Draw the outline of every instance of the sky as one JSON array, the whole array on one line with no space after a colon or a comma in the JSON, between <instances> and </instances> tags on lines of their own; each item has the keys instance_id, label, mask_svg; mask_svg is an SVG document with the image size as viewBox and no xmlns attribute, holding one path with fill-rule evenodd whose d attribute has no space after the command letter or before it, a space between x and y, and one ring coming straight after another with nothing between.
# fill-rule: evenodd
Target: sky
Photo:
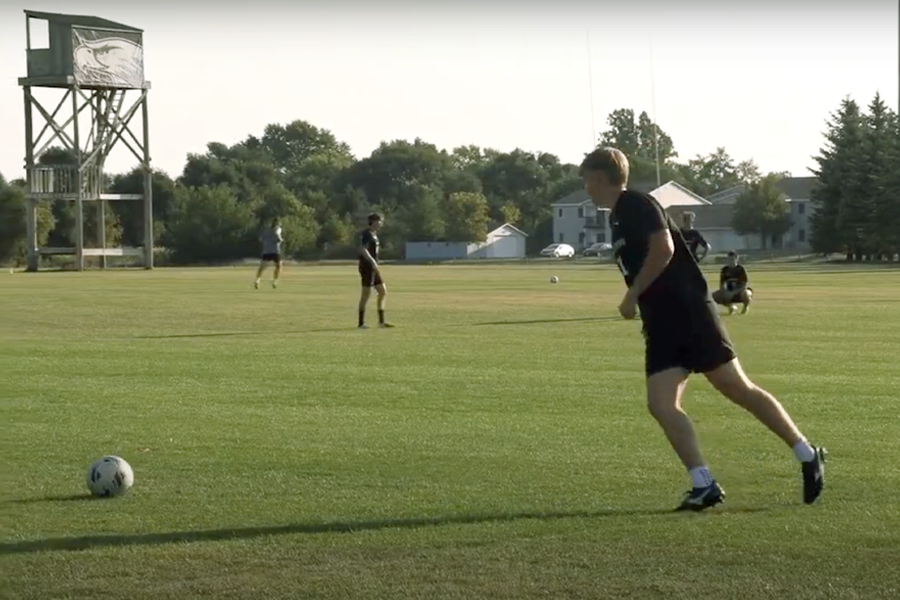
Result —
<instances>
[{"instance_id":1,"label":"sky","mask_svg":"<svg viewBox=\"0 0 900 600\"><path fill-rule=\"evenodd\" d=\"M174 177L181 173L187 153L203 153L208 142L236 143L251 135L261 135L266 124L303 120L329 130L361 159L384 141L419 138L445 149L471 144L506 151L517 149L554 153L566 162L578 163L604 129L607 115L619 107L648 112L672 138L681 161L724 147L735 160L754 159L764 172L783 171L805 177L822 145L826 121L847 95L866 106L879 92L891 108L898 110L898 0L782 0L593 1L473 0L414 2L407 0L259 0L241 4L203 0L6 1L0 4L0 171L9 179L22 176L25 150L23 95L17 79L26 74L26 31L24 9L98 16L143 29L145 78L153 83L149 96L150 148L154 167ZM138 163L121 143L106 161L109 174L127 171ZM51 112L61 95L56 90L35 89L35 95Z\"/></svg>"}]
</instances>

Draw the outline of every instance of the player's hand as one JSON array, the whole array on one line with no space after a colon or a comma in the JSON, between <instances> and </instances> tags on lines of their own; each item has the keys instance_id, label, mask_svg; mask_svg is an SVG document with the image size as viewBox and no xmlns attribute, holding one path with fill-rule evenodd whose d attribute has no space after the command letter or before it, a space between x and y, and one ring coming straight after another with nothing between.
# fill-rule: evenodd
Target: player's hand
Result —
<instances>
[{"instance_id":1,"label":"player's hand","mask_svg":"<svg viewBox=\"0 0 900 600\"><path fill-rule=\"evenodd\" d=\"M619 308L620 315L625 319L630 320L636 318L636 308L637 302L630 290L626 293L622 302L620 303Z\"/></svg>"}]
</instances>

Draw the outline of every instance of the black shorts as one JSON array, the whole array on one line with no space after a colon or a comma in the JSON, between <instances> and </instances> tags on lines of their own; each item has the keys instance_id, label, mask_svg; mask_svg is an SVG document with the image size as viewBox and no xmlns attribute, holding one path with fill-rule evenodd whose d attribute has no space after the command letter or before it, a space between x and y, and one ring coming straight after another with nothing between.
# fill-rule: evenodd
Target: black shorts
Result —
<instances>
[{"instance_id":1,"label":"black shorts","mask_svg":"<svg viewBox=\"0 0 900 600\"><path fill-rule=\"evenodd\" d=\"M646 316L643 329L646 345L645 370L647 376L672 368L681 368L689 372L702 373L711 371L735 359L736 355L732 342L722 323L712 298L708 296L691 301L675 302L653 306L641 307L642 317Z\"/></svg>"},{"instance_id":2,"label":"black shorts","mask_svg":"<svg viewBox=\"0 0 900 600\"><path fill-rule=\"evenodd\" d=\"M359 265L359 271L361 279L361 283L362 287L367 288L375 287L384 283L379 273L375 271L372 267Z\"/></svg>"},{"instance_id":3,"label":"black shorts","mask_svg":"<svg viewBox=\"0 0 900 600\"><path fill-rule=\"evenodd\" d=\"M262 262L272 262L277 263L281 262L281 257L279 253L266 253L262 255Z\"/></svg>"}]
</instances>

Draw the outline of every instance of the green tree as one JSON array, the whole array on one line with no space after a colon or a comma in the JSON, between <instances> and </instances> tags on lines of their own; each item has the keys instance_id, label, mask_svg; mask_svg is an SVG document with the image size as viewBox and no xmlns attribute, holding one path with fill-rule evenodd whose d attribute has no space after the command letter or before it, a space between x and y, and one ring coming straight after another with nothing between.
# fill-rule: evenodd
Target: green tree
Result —
<instances>
[{"instance_id":1,"label":"green tree","mask_svg":"<svg viewBox=\"0 0 900 600\"><path fill-rule=\"evenodd\" d=\"M406 213L403 220L408 229L405 237L407 241L429 241L442 239L446 232L446 224L443 213L444 195L442 190L434 186L427 186L416 184L408 187L405 192L415 198L405 199Z\"/></svg>"},{"instance_id":2,"label":"green tree","mask_svg":"<svg viewBox=\"0 0 900 600\"><path fill-rule=\"evenodd\" d=\"M9 185L0 173L0 262L13 261L19 265L25 261L27 252L26 229L26 219L27 203L24 182L16 180ZM37 235L38 246L46 246L50 231L54 228L55 223L53 215L47 203L41 202L36 205Z\"/></svg>"},{"instance_id":3,"label":"green tree","mask_svg":"<svg viewBox=\"0 0 900 600\"><path fill-rule=\"evenodd\" d=\"M447 203L447 215L446 220L447 224L446 237L448 241L459 242L482 242L486 240L489 220L488 202L484 195L475 193L461 192L450 196Z\"/></svg>"},{"instance_id":4,"label":"green tree","mask_svg":"<svg viewBox=\"0 0 900 600\"><path fill-rule=\"evenodd\" d=\"M518 207L513 202L507 202L499 209L503 217L502 220L505 223L509 223L515 225L519 223L521 219L521 213Z\"/></svg>"},{"instance_id":5,"label":"green tree","mask_svg":"<svg viewBox=\"0 0 900 600\"><path fill-rule=\"evenodd\" d=\"M861 164L869 193L866 199L866 204L871 203L871 211L863 229L864 233L866 254L871 258L893 255L900 246L896 245L897 231L900 227L900 191L892 181L900 163L900 153L898 149L896 124L897 117L884 102L879 93L870 104L868 114L864 119L863 143L865 159Z\"/></svg>"},{"instance_id":6,"label":"green tree","mask_svg":"<svg viewBox=\"0 0 900 600\"><path fill-rule=\"evenodd\" d=\"M631 159L641 156L641 132L635 119L634 110L625 108L612 111L607 118L608 129L601 133L599 146L609 146L619 149Z\"/></svg>"},{"instance_id":7,"label":"green tree","mask_svg":"<svg viewBox=\"0 0 900 600\"><path fill-rule=\"evenodd\" d=\"M177 263L220 263L258 254L257 230L254 226L255 218L249 205L239 201L237 194L229 186L223 184L213 187L206 186L190 188L180 185L176 187L170 215L163 238L164 245L171 251L173 261Z\"/></svg>"},{"instance_id":8,"label":"green tree","mask_svg":"<svg viewBox=\"0 0 900 600\"><path fill-rule=\"evenodd\" d=\"M848 97L843 100L838 110L830 116L824 136L826 141L818 156L814 157L819 166L812 170L820 184L813 189L811 200L815 208L811 218L811 243L814 250L821 253L846 252L849 259L860 254L864 230L867 220L866 212L872 209L868 196L862 163L865 159L864 140L864 118L857 103Z\"/></svg>"},{"instance_id":9,"label":"green tree","mask_svg":"<svg viewBox=\"0 0 900 600\"><path fill-rule=\"evenodd\" d=\"M609 129L601 134L599 145L616 147L624 152L629 158L630 173L629 180L632 185L655 185L657 181L657 144L658 146L659 180L661 184L671 180L679 181L684 177L674 159L677 155L672 139L658 125L654 124L646 112L642 112L636 121L634 111L630 109L616 109L607 118Z\"/></svg>"},{"instance_id":10,"label":"green tree","mask_svg":"<svg viewBox=\"0 0 900 600\"><path fill-rule=\"evenodd\" d=\"M320 234L323 256L329 258L336 258L349 257L355 255L356 239L356 231L353 220L349 214L341 217L332 212L324 221Z\"/></svg>"},{"instance_id":11,"label":"green tree","mask_svg":"<svg viewBox=\"0 0 900 600\"><path fill-rule=\"evenodd\" d=\"M704 197L719 191L743 184L747 184L759 179L758 167L750 160L736 165L734 160L723 147L718 147L716 151L704 156L699 155L689 161L681 167L682 175L681 183L699 195Z\"/></svg>"},{"instance_id":12,"label":"green tree","mask_svg":"<svg viewBox=\"0 0 900 600\"><path fill-rule=\"evenodd\" d=\"M164 172L155 169L151 176L154 231L154 242L159 241L165 229L165 225L175 193L175 182ZM128 201L110 203L117 214L122 228L122 244L128 246L141 246L144 241L144 215L143 202ZM138 166L127 173L113 176L110 189L113 194L144 194L144 170Z\"/></svg>"},{"instance_id":13,"label":"green tree","mask_svg":"<svg viewBox=\"0 0 900 600\"><path fill-rule=\"evenodd\" d=\"M732 226L739 235L760 235L763 248L766 248L769 240L779 238L789 231L791 225L790 214L790 208L784 196L777 187L780 176L775 174L771 174L764 177L757 182L749 185L736 201L733 215Z\"/></svg>"}]
</instances>

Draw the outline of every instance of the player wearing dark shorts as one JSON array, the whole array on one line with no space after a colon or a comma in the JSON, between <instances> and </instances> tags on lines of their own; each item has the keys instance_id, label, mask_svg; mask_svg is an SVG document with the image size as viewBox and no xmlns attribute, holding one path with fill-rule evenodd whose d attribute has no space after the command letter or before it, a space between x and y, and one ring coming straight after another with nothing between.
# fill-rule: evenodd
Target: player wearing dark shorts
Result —
<instances>
[{"instance_id":1,"label":"player wearing dark shorts","mask_svg":"<svg viewBox=\"0 0 900 600\"><path fill-rule=\"evenodd\" d=\"M639 309L646 346L645 362L648 408L661 427L691 477L693 486L677 509L700 511L724 501L724 492L713 477L701 454L692 422L681 408L682 396L690 373L701 373L725 396L750 412L791 447L802 466L804 503L814 503L823 489L825 450L812 446L800 432L780 403L770 394L752 383L741 368L731 341L718 315L705 278L675 224L653 197L626 189L629 169L627 157L615 148L599 148L585 157L580 170L588 194L597 205L611 209L610 220L615 257L628 289L618 311L625 319L634 319Z\"/></svg>"},{"instance_id":2,"label":"player wearing dark shorts","mask_svg":"<svg viewBox=\"0 0 900 600\"><path fill-rule=\"evenodd\" d=\"M738 303L743 304L742 314L746 314L752 299L752 290L749 286L749 281L747 271L739 262L739 257L736 252L732 251L728 253L729 263L720 271L720 284L719 289L712 293L715 303L729 307L729 314L733 313L735 309L734 305Z\"/></svg>"},{"instance_id":3,"label":"player wearing dark shorts","mask_svg":"<svg viewBox=\"0 0 900 600\"><path fill-rule=\"evenodd\" d=\"M377 235L383 224L384 220L379 214L374 213L368 216L368 226L360 233L360 244L358 249L359 259L359 264L358 268L361 279L361 292L358 316L358 329L366 329L365 318L366 307L373 287L377 294L377 306L380 328L389 328L394 326L385 321L384 313L386 294L386 286L382 278L378 261L379 257L380 243Z\"/></svg>"},{"instance_id":4,"label":"player wearing dark shorts","mask_svg":"<svg viewBox=\"0 0 900 600\"><path fill-rule=\"evenodd\" d=\"M710 251L710 246L700 232L694 228L694 224L695 216L693 212L688 211L682 214L683 222L683 226L681 232L683 238L688 248L697 261L701 262Z\"/></svg>"}]
</instances>

